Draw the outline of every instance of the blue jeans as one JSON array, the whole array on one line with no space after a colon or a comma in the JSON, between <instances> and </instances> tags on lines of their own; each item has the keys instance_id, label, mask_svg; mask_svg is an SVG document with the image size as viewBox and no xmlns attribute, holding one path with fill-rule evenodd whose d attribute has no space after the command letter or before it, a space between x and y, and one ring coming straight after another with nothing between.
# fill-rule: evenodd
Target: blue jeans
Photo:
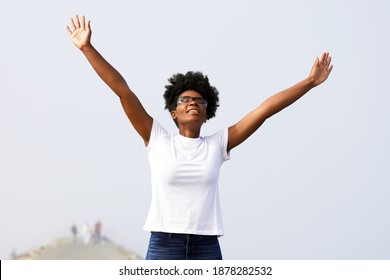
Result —
<instances>
[{"instance_id":1,"label":"blue jeans","mask_svg":"<svg viewBox=\"0 0 390 280\"><path fill-rule=\"evenodd\" d=\"M198 235L186 234L165 233L161 232L152 232L151 234L146 260L222 260L222 256L220 247L217 236Z\"/></svg>"}]
</instances>

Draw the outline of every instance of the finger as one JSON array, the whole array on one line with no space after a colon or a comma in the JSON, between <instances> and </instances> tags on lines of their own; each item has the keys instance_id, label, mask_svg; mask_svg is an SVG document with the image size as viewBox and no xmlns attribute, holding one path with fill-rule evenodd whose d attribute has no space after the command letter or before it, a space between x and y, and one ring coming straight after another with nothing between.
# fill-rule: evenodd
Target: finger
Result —
<instances>
[{"instance_id":1,"label":"finger","mask_svg":"<svg viewBox=\"0 0 390 280\"><path fill-rule=\"evenodd\" d=\"M76 28L80 28L80 21L78 16L77 14L75 18L76 22L75 21Z\"/></svg>"},{"instance_id":2,"label":"finger","mask_svg":"<svg viewBox=\"0 0 390 280\"><path fill-rule=\"evenodd\" d=\"M85 17L84 14L81 18L81 26L79 26L83 29L85 29Z\"/></svg>"},{"instance_id":3,"label":"finger","mask_svg":"<svg viewBox=\"0 0 390 280\"><path fill-rule=\"evenodd\" d=\"M329 55L328 60L327 69L330 74L331 70L332 72L333 66L331 63L332 59Z\"/></svg>"},{"instance_id":4,"label":"finger","mask_svg":"<svg viewBox=\"0 0 390 280\"><path fill-rule=\"evenodd\" d=\"M69 27L70 26L66 26L66 29L69 35L73 35L71 34L73 33Z\"/></svg>"},{"instance_id":5,"label":"finger","mask_svg":"<svg viewBox=\"0 0 390 280\"><path fill-rule=\"evenodd\" d=\"M73 32L76 28L73 18L72 19L71 17L70 22L72 29Z\"/></svg>"},{"instance_id":6,"label":"finger","mask_svg":"<svg viewBox=\"0 0 390 280\"><path fill-rule=\"evenodd\" d=\"M322 64L326 63L327 59L327 52L324 52L321 57L320 61Z\"/></svg>"},{"instance_id":7,"label":"finger","mask_svg":"<svg viewBox=\"0 0 390 280\"><path fill-rule=\"evenodd\" d=\"M320 62L319 58L318 57L317 55L315 58L315 66L319 64Z\"/></svg>"},{"instance_id":8,"label":"finger","mask_svg":"<svg viewBox=\"0 0 390 280\"><path fill-rule=\"evenodd\" d=\"M331 63L331 59L332 60L331 56L328 56L327 61L327 62L328 67Z\"/></svg>"},{"instance_id":9,"label":"finger","mask_svg":"<svg viewBox=\"0 0 390 280\"><path fill-rule=\"evenodd\" d=\"M89 19L87 25L87 30L90 31L91 30L91 26L90 25L91 21Z\"/></svg>"}]
</instances>

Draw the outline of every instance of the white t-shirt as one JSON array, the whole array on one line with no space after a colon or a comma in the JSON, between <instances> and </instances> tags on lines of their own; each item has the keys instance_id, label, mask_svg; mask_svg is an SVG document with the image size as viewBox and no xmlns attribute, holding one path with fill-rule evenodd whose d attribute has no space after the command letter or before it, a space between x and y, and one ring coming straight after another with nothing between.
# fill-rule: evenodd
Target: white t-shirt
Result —
<instances>
[{"instance_id":1,"label":"white t-shirt","mask_svg":"<svg viewBox=\"0 0 390 280\"><path fill-rule=\"evenodd\" d=\"M223 229L218 188L219 171L222 163L230 158L227 148L228 134L226 128L210 136L195 138L188 138L181 135L173 135L167 131L154 119L148 146L146 148L149 160L151 171L152 196L151 203L144 230L162 232L209 235L223 235Z\"/></svg>"}]
</instances>

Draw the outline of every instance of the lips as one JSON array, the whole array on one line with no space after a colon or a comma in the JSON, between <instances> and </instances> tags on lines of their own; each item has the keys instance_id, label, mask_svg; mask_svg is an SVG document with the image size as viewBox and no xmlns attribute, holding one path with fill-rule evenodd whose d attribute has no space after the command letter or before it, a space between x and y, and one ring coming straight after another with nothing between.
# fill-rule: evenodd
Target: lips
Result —
<instances>
[{"instance_id":1,"label":"lips","mask_svg":"<svg viewBox=\"0 0 390 280\"><path fill-rule=\"evenodd\" d=\"M191 109L187 111L187 113L192 114L200 114L200 112L196 109Z\"/></svg>"}]
</instances>

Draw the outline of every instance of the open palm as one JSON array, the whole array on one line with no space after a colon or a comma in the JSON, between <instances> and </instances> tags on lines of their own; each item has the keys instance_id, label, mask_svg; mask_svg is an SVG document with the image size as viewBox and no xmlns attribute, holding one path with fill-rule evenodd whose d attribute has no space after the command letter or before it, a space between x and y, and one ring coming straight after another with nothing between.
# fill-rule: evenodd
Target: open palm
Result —
<instances>
[{"instance_id":1,"label":"open palm","mask_svg":"<svg viewBox=\"0 0 390 280\"><path fill-rule=\"evenodd\" d=\"M324 52L321 57L321 58L316 57L316 61L311 70L310 76L309 76L314 82L315 86L317 86L324 82L328 77L332 70L333 66L332 64L331 66L331 57L330 57L328 52Z\"/></svg>"},{"instance_id":2,"label":"open palm","mask_svg":"<svg viewBox=\"0 0 390 280\"><path fill-rule=\"evenodd\" d=\"M80 20L77 14L73 20L73 17L70 21L70 23L71 27L68 26L66 27L69 35L70 35L72 42L80 49L89 44L90 44L91 34L92 32L90 26L90 21L88 21L86 25L85 18L85 16L82 16Z\"/></svg>"}]
</instances>

